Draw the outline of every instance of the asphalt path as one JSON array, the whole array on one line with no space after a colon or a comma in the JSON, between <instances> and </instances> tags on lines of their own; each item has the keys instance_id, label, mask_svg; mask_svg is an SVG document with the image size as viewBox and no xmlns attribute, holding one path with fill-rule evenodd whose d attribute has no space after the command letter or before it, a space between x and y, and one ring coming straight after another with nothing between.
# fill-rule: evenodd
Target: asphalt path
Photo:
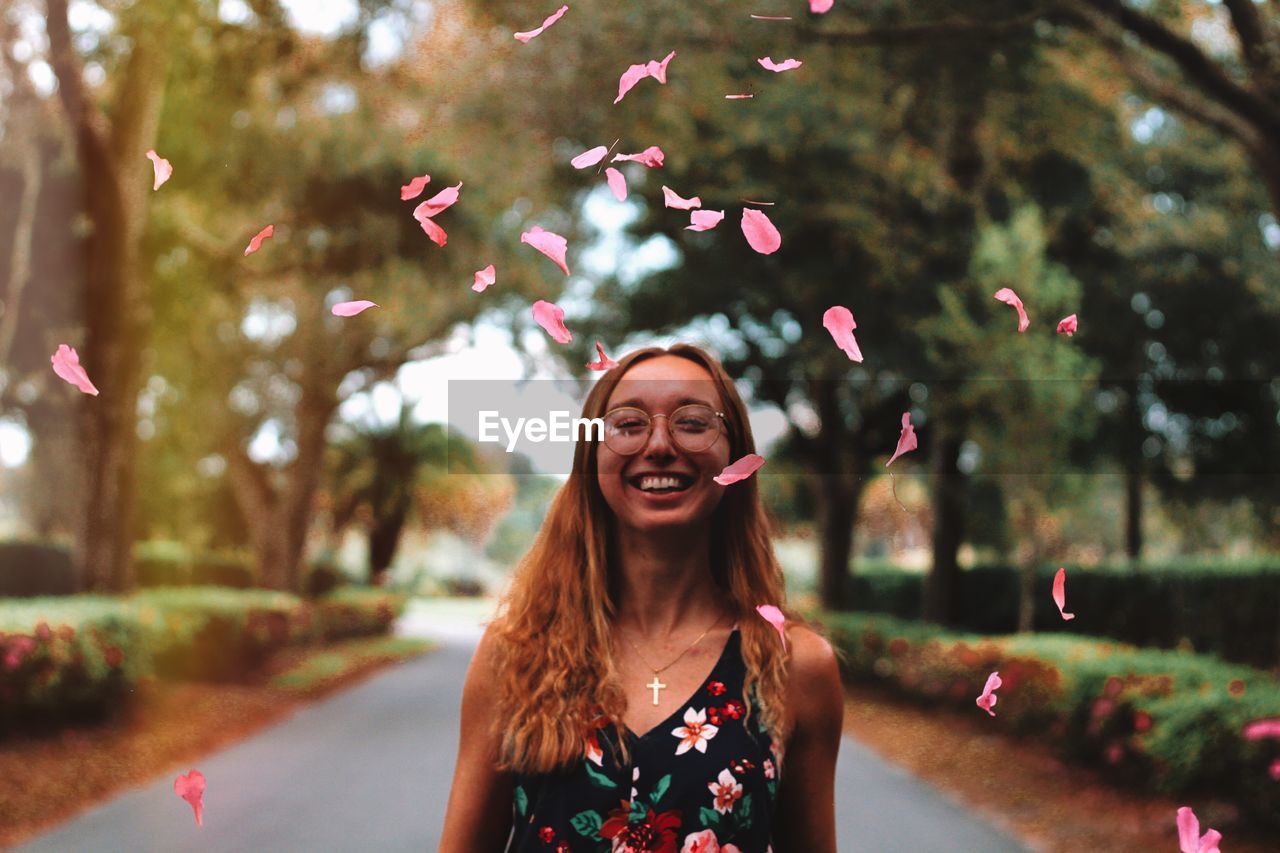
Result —
<instances>
[{"instance_id":1,"label":"asphalt path","mask_svg":"<svg viewBox=\"0 0 1280 853\"><path fill-rule=\"evenodd\" d=\"M436 611L425 607L411 610L397 627L397 634L434 636L441 643L437 650L384 671L356 687L302 710L259 734L195 763L207 779L203 827L195 826L191 807L173 792L173 778L190 768L180 767L153 782L112 799L17 849L23 853L99 851L307 851L415 851L435 851L441 832L457 746L461 684L481 628L475 611ZM1029 849L930 786L887 763L862 744L845 737L837 764L837 811L839 850L884 853L1018 853Z\"/></svg>"}]
</instances>

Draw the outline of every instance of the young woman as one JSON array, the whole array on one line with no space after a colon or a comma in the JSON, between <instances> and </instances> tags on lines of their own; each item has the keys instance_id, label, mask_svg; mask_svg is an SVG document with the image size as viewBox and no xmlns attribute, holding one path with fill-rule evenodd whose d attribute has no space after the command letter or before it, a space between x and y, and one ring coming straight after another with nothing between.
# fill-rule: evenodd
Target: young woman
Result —
<instances>
[{"instance_id":1,"label":"young woman","mask_svg":"<svg viewBox=\"0 0 1280 853\"><path fill-rule=\"evenodd\" d=\"M842 726L843 696L837 660L830 644L785 607L783 574L775 558L755 476L724 487L712 481L728 464L755 450L745 405L719 361L695 346L633 351L596 382L584 405L583 418L604 418L605 440L578 441L571 476L555 498L537 539L521 563L476 652L463 688L460 746L440 849L446 853L499 851L661 851L665 853L830 853L835 850L834 773ZM755 609L771 603L786 614L785 640Z\"/></svg>"}]
</instances>

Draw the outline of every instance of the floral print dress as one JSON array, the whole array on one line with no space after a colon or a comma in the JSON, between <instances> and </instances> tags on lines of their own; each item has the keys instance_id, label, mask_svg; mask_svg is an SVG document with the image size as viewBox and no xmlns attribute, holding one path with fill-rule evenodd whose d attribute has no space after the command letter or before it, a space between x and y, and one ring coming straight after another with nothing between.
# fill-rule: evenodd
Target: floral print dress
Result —
<instances>
[{"instance_id":1,"label":"floral print dress","mask_svg":"<svg viewBox=\"0 0 1280 853\"><path fill-rule=\"evenodd\" d=\"M632 752L632 767L618 766L612 752L614 729L600 716L597 730L585 739L583 757L569 769L554 774L514 775L513 834L506 853L579 853L653 851L660 853L769 853L778 781L775 746L754 707L750 725L745 722L743 690L745 671L740 649L740 635L736 624L718 661L700 687L668 718L640 737L625 729Z\"/></svg>"}]
</instances>

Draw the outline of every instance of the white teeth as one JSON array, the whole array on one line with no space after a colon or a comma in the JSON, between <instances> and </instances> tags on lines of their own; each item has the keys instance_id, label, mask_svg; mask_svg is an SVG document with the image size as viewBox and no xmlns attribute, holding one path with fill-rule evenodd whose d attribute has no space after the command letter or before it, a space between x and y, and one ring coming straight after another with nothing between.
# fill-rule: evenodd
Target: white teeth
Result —
<instances>
[{"instance_id":1,"label":"white teeth","mask_svg":"<svg viewBox=\"0 0 1280 853\"><path fill-rule=\"evenodd\" d=\"M646 476L641 479L639 487L642 490L651 490L667 488L679 488L683 485L679 479L672 477L666 477Z\"/></svg>"}]
</instances>

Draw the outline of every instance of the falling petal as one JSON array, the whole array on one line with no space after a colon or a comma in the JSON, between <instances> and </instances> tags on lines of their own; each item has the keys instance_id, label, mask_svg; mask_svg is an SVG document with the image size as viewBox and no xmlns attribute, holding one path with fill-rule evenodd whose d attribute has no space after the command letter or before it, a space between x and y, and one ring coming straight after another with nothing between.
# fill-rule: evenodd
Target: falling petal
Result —
<instances>
[{"instance_id":1,"label":"falling petal","mask_svg":"<svg viewBox=\"0 0 1280 853\"><path fill-rule=\"evenodd\" d=\"M202 818L203 808L202 797L206 787L206 781L204 775L196 769L192 769L185 775L181 774L175 779L174 786L175 793L184 799L192 806L197 826L202 826Z\"/></svg>"},{"instance_id":2,"label":"falling petal","mask_svg":"<svg viewBox=\"0 0 1280 853\"><path fill-rule=\"evenodd\" d=\"M1052 593L1053 599L1059 610L1064 621L1069 621L1075 618L1074 614L1065 612L1065 581L1066 577L1065 568L1060 567L1055 576L1053 583Z\"/></svg>"},{"instance_id":3,"label":"falling petal","mask_svg":"<svg viewBox=\"0 0 1280 853\"><path fill-rule=\"evenodd\" d=\"M427 218L433 217L457 202L459 195L459 190L464 183L460 182L456 185L442 190L432 197L416 206L413 212L414 218L420 221Z\"/></svg>"},{"instance_id":4,"label":"falling petal","mask_svg":"<svg viewBox=\"0 0 1280 853\"><path fill-rule=\"evenodd\" d=\"M987 711L989 715L994 717L996 713L991 709L996 705L998 697L992 692L999 688L1002 683L997 671L990 674L986 683L982 695L975 700L977 705Z\"/></svg>"},{"instance_id":5,"label":"falling petal","mask_svg":"<svg viewBox=\"0 0 1280 853\"><path fill-rule=\"evenodd\" d=\"M759 253L767 255L777 251L781 244L781 236L771 221L763 212L748 208L744 208L741 223L741 229L750 246Z\"/></svg>"},{"instance_id":6,"label":"falling petal","mask_svg":"<svg viewBox=\"0 0 1280 853\"><path fill-rule=\"evenodd\" d=\"M624 176L619 170L609 167L605 169L606 179L609 187L615 197L619 201L625 201L627 194L627 184Z\"/></svg>"},{"instance_id":7,"label":"falling petal","mask_svg":"<svg viewBox=\"0 0 1280 853\"><path fill-rule=\"evenodd\" d=\"M641 80L647 77L652 77L662 84L666 82L666 69L668 64L675 55L673 50L669 55L660 62L652 60L643 64L633 64L620 76L618 95L614 102L615 105L621 101L627 92Z\"/></svg>"},{"instance_id":8,"label":"falling petal","mask_svg":"<svg viewBox=\"0 0 1280 853\"><path fill-rule=\"evenodd\" d=\"M336 316L345 317L350 317L358 314L371 307L379 307L375 302L365 300L352 301L337 303L331 308L331 313Z\"/></svg>"},{"instance_id":9,"label":"falling petal","mask_svg":"<svg viewBox=\"0 0 1280 853\"><path fill-rule=\"evenodd\" d=\"M1248 740L1260 740L1266 738L1280 738L1280 717L1252 721L1243 727L1243 737Z\"/></svg>"},{"instance_id":10,"label":"falling petal","mask_svg":"<svg viewBox=\"0 0 1280 853\"><path fill-rule=\"evenodd\" d=\"M1180 853L1219 853L1218 846L1222 836L1218 831L1210 829L1201 837L1199 833L1199 821L1190 807L1183 806L1178 809L1176 815L1176 821L1179 837Z\"/></svg>"},{"instance_id":11,"label":"falling petal","mask_svg":"<svg viewBox=\"0 0 1280 853\"><path fill-rule=\"evenodd\" d=\"M666 207L681 210L689 210L701 207L701 202L700 198L695 196L690 199L684 199L669 188L665 184L662 188L664 196L664 203Z\"/></svg>"},{"instance_id":12,"label":"falling petal","mask_svg":"<svg viewBox=\"0 0 1280 853\"><path fill-rule=\"evenodd\" d=\"M514 38L524 43L528 43L530 40L539 35L561 18L569 9L569 5L563 5L558 10L547 17L539 27L534 30L525 32L518 32L514 34Z\"/></svg>"},{"instance_id":13,"label":"falling petal","mask_svg":"<svg viewBox=\"0 0 1280 853\"><path fill-rule=\"evenodd\" d=\"M607 357L600 342L596 341L595 345L599 356L599 360L594 362L590 362L585 365L588 369L600 371L608 370L618 366L617 362Z\"/></svg>"},{"instance_id":14,"label":"falling petal","mask_svg":"<svg viewBox=\"0 0 1280 853\"><path fill-rule=\"evenodd\" d=\"M260 249L262 243L265 239L273 236L274 230L274 225L268 225L259 232L253 237L244 251L244 255L247 256L256 252Z\"/></svg>"},{"instance_id":15,"label":"falling petal","mask_svg":"<svg viewBox=\"0 0 1280 853\"><path fill-rule=\"evenodd\" d=\"M902 427L894 454L886 464L886 468L901 455L907 452L917 449L917 438L915 434L914 428L910 423L910 412L904 412L902 416Z\"/></svg>"},{"instance_id":16,"label":"falling petal","mask_svg":"<svg viewBox=\"0 0 1280 853\"><path fill-rule=\"evenodd\" d=\"M100 393L89 379L85 370L80 365L78 355L75 349L65 344L60 344L55 352L51 357L51 361L55 374L69 383L74 385L84 393L96 396Z\"/></svg>"},{"instance_id":17,"label":"falling petal","mask_svg":"<svg viewBox=\"0 0 1280 853\"><path fill-rule=\"evenodd\" d=\"M823 326L828 330L839 347L848 355L849 359L858 362L863 362L863 357L853 334L856 323L850 310L845 307L837 305L827 309L823 316Z\"/></svg>"},{"instance_id":18,"label":"falling petal","mask_svg":"<svg viewBox=\"0 0 1280 853\"><path fill-rule=\"evenodd\" d=\"M532 307L533 318L557 343L566 344L571 342L572 336L563 323L564 310L554 304L543 300L537 300Z\"/></svg>"},{"instance_id":19,"label":"falling petal","mask_svg":"<svg viewBox=\"0 0 1280 853\"><path fill-rule=\"evenodd\" d=\"M567 247L567 239L553 232L546 231L538 226L533 226L529 231L522 233L520 239L522 243L527 243L554 261L566 275L570 274L565 259Z\"/></svg>"},{"instance_id":20,"label":"falling petal","mask_svg":"<svg viewBox=\"0 0 1280 853\"><path fill-rule=\"evenodd\" d=\"M702 231L710 230L716 227L724 218L724 212L712 210L695 210L690 213L691 223L685 230Z\"/></svg>"},{"instance_id":21,"label":"falling petal","mask_svg":"<svg viewBox=\"0 0 1280 853\"><path fill-rule=\"evenodd\" d=\"M401 201L408 200L415 198L421 194L430 180L430 175L423 175L413 178L408 184L401 186Z\"/></svg>"},{"instance_id":22,"label":"falling petal","mask_svg":"<svg viewBox=\"0 0 1280 853\"><path fill-rule=\"evenodd\" d=\"M474 273L474 282L471 289L477 292L482 292L488 287L496 283L496 274L494 265L490 264L485 268Z\"/></svg>"},{"instance_id":23,"label":"falling petal","mask_svg":"<svg viewBox=\"0 0 1280 853\"><path fill-rule=\"evenodd\" d=\"M154 149L147 151L145 156L152 161L154 177L153 182L153 191L158 190L172 175L173 170L169 161L158 156Z\"/></svg>"},{"instance_id":24,"label":"falling petal","mask_svg":"<svg viewBox=\"0 0 1280 853\"><path fill-rule=\"evenodd\" d=\"M732 94L724 95L725 99L750 99L754 97L754 94L748 93L741 94Z\"/></svg>"},{"instance_id":25,"label":"falling petal","mask_svg":"<svg viewBox=\"0 0 1280 853\"><path fill-rule=\"evenodd\" d=\"M743 480L749 477L766 462L762 456L752 453L742 457L726 467L712 479L717 483L724 486Z\"/></svg>"},{"instance_id":26,"label":"falling petal","mask_svg":"<svg viewBox=\"0 0 1280 853\"><path fill-rule=\"evenodd\" d=\"M773 605L759 605L755 608L761 616L775 628L783 642L784 648L786 644L786 637L784 628L785 622L785 616L779 608Z\"/></svg>"},{"instance_id":27,"label":"falling petal","mask_svg":"<svg viewBox=\"0 0 1280 853\"><path fill-rule=\"evenodd\" d=\"M1078 319L1076 314L1072 314L1061 320L1057 326L1057 333L1073 336L1078 328Z\"/></svg>"},{"instance_id":28,"label":"falling petal","mask_svg":"<svg viewBox=\"0 0 1280 853\"><path fill-rule=\"evenodd\" d=\"M447 244L447 234L444 229L440 226L431 218L424 217L418 220L421 228L433 242L442 247Z\"/></svg>"},{"instance_id":29,"label":"falling petal","mask_svg":"<svg viewBox=\"0 0 1280 853\"><path fill-rule=\"evenodd\" d=\"M819 14L824 14L832 9L834 0L809 0L810 9L812 13Z\"/></svg>"},{"instance_id":30,"label":"falling petal","mask_svg":"<svg viewBox=\"0 0 1280 853\"><path fill-rule=\"evenodd\" d=\"M621 154L615 155L610 162L631 161L639 162L649 168L659 168L663 166L664 160L664 152L657 146L650 146L640 153L627 155Z\"/></svg>"},{"instance_id":31,"label":"falling petal","mask_svg":"<svg viewBox=\"0 0 1280 853\"><path fill-rule=\"evenodd\" d=\"M1280 757L1277 757L1272 763L1269 768L1269 775L1273 780L1280 781Z\"/></svg>"},{"instance_id":32,"label":"falling petal","mask_svg":"<svg viewBox=\"0 0 1280 853\"><path fill-rule=\"evenodd\" d=\"M1022 301L1012 289L1008 288L1003 288L994 293L994 298L1015 308L1019 319L1018 332L1023 333L1029 326L1029 320L1025 311Z\"/></svg>"},{"instance_id":33,"label":"falling petal","mask_svg":"<svg viewBox=\"0 0 1280 853\"><path fill-rule=\"evenodd\" d=\"M575 157L571 161L571 165L577 169L583 169L597 164L608 154L608 147L601 145L584 152Z\"/></svg>"},{"instance_id":34,"label":"falling petal","mask_svg":"<svg viewBox=\"0 0 1280 853\"><path fill-rule=\"evenodd\" d=\"M766 56L757 60L759 64L767 70L775 72L781 72L801 67L803 62L790 57L781 63L775 63L771 58Z\"/></svg>"}]
</instances>

